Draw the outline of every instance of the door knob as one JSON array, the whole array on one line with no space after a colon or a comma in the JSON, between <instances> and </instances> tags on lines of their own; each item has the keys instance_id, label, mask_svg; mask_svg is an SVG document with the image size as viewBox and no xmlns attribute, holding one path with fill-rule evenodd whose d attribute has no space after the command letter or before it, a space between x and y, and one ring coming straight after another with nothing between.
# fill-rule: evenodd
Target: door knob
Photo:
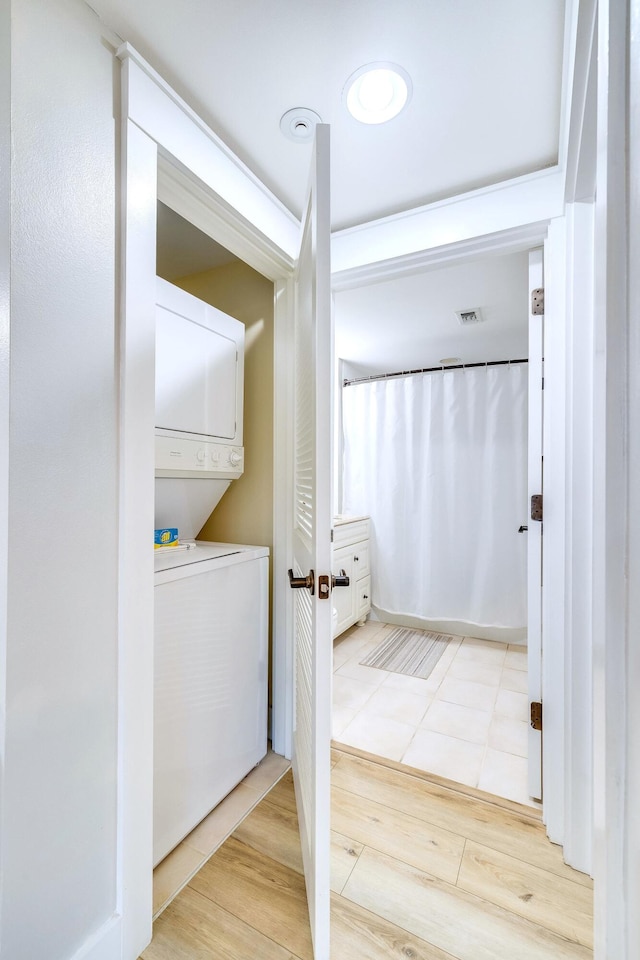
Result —
<instances>
[{"instance_id":1,"label":"door knob","mask_svg":"<svg viewBox=\"0 0 640 960\"><path fill-rule=\"evenodd\" d=\"M314 595L315 582L314 571L310 570L308 574L304 577L295 577L292 569L289 569L288 573L291 589L308 589L311 594Z\"/></svg>"},{"instance_id":2,"label":"door knob","mask_svg":"<svg viewBox=\"0 0 640 960\"><path fill-rule=\"evenodd\" d=\"M347 587L350 585L350 581L349 576L346 575L346 572L343 568L338 576L332 575L332 587Z\"/></svg>"}]
</instances>

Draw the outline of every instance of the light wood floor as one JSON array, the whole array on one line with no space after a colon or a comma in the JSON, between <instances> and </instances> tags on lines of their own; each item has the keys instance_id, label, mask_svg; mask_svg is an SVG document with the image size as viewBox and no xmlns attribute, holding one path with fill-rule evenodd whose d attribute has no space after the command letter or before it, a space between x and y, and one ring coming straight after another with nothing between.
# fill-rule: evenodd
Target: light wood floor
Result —
<instances>
[{"instance_id":1,"label":"light wood floor","mask_svg":"<svg viewBox=\"0 0 640 960\"><path fill-rule=\"evenodd\" d=\"M403 769L335 749L332 776L332 960L584 960L592 957L592 885L589 878L564 865L559 848L548 841L537 811ZM154 923L154 940L141 957L153 960L313 960L292 780L290 770L226 841Z\"/></svg>"}]
</instances>

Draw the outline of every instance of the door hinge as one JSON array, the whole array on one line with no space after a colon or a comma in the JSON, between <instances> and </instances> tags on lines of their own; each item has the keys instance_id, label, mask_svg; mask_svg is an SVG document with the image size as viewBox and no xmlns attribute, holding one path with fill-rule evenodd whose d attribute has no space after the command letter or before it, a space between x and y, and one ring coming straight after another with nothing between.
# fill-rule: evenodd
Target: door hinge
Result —
<instances>
[{"instance_id":1,"label":"door hinge","mask_svg":"<svg viewBox=\"0 0 640 960\"><path fill-rule=\"evenodd\" d=\"M543 521L543 495L539 495L533 495L531 498L531 504L530 519L536 521Z\"/></svg>"},{"instance_id":2,"label":"door hinge","mask_svg":"<svg viewBox=\"0 0 640 960\"><path fill-rule=\"evenodd\" d=\"M544 315L544 288L536 288L531 293L531 314L534 316Z\"/></svg>"},{"instance_id":3,"label":"door hinge","mask_svg":"<svg viewBox=\"0 0 640 960\"><path fill-rule=\"evenodd\" d=\"M531 702L530 707L530 717L531 727L535 730L542 731L542 702Z\"/></svg>"}]
</instances>

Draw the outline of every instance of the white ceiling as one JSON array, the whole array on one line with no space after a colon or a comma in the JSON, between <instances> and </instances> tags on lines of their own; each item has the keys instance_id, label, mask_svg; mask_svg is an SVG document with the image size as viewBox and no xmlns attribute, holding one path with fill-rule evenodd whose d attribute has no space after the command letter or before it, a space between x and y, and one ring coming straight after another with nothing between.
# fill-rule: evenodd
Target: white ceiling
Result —
<instances>
[{"instance_id":1,"label":"white ceiling","mask_svg":"<svg viewBox=\"0 0 640 960\"><path fill-rule=\"evenodd\" d=\"M332 223L334 229L366 221L556 164L559 150L564 0L305 0L90 0L91 6L122 39L129 40L291 210L298 216L306 187L310 148L285 139L279 128L280 117L288 108L310 107L332 126ZM397 61L413 79L413 100L400 116L380 127L361 124L349 117L341 101L343 86L354 69L373 61Z\"/></svg>"},{"instance_id":2,"label":"white ceiling","mask_svg":"<svg viewBox=\"0 0 640 960\"><path fill-rule=\"evenodd\" d=\"M528 253L523 252L491 257L336 293L335 298L335 327L336 355L348 361L346 376L358 376L437 366L443 357L459 357L465 363L526 358L528 353ZM484 319L480 324L461 326L454 312L479 307Z\"/></svg>"},{"instance_id":3,"label":"white ceiling","mask_svg":"<svg viewBox=\"0 0 640 960\"><path fill-rule=\"evenodd\" d=\"M564 0L306 0L90 0L107 25L140 52L293 212L299 215L307 181L310 147L289 142L280 132L279 117L291 107L310 107L332 126L332 228L364 222L558 163L560 132ZM527 356L527 257L524 253L462 264L336 294L336 347L354 375L433 366L444 356L460 356L465 363ZM402 115L382 126L360 125L347 114L340 99L345 81L361 64L381 60L398 62L413 79L413 98ZM170 210L160 207L158 271L169 280L222 264L229 255ZM487 320L476 327L460 327L454 311L479 306Z\"/></svg>"}]
</instances>

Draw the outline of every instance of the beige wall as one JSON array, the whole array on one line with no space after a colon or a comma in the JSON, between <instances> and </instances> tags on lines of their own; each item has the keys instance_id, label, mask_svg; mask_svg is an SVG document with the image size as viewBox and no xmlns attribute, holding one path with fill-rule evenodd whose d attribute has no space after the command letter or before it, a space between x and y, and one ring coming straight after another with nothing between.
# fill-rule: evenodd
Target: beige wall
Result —
<instances>
[{"instance_id":1,"label":"beige wall","mask_svg":"<svg viewBox=\"0 0 640 960\"><path fill-rule=\"evenodd\" d=\"M245 468L242 478L233 482L200 534L200 539L272 546L273 536L273 283L240 261L173 281L180 287L244 323L245 327L245 368L244 423Z\"/></svg>"},{"instance_id":2,"label":"beige wall","mask_svg":"<svg viewBox=\"0 0 640 960\"><path fill-rule=\"evenodd\" d=\"M273 308L274 294L273 283L242 262L238 261L214 269L172 281L179 287L245 323L244 445L245 449L245 469L242 477L232 483L198 537L203 540L265 545L273 548ZM270 609L272 609L272 570L270 576Z\"/></svg>"}]
</instances>

